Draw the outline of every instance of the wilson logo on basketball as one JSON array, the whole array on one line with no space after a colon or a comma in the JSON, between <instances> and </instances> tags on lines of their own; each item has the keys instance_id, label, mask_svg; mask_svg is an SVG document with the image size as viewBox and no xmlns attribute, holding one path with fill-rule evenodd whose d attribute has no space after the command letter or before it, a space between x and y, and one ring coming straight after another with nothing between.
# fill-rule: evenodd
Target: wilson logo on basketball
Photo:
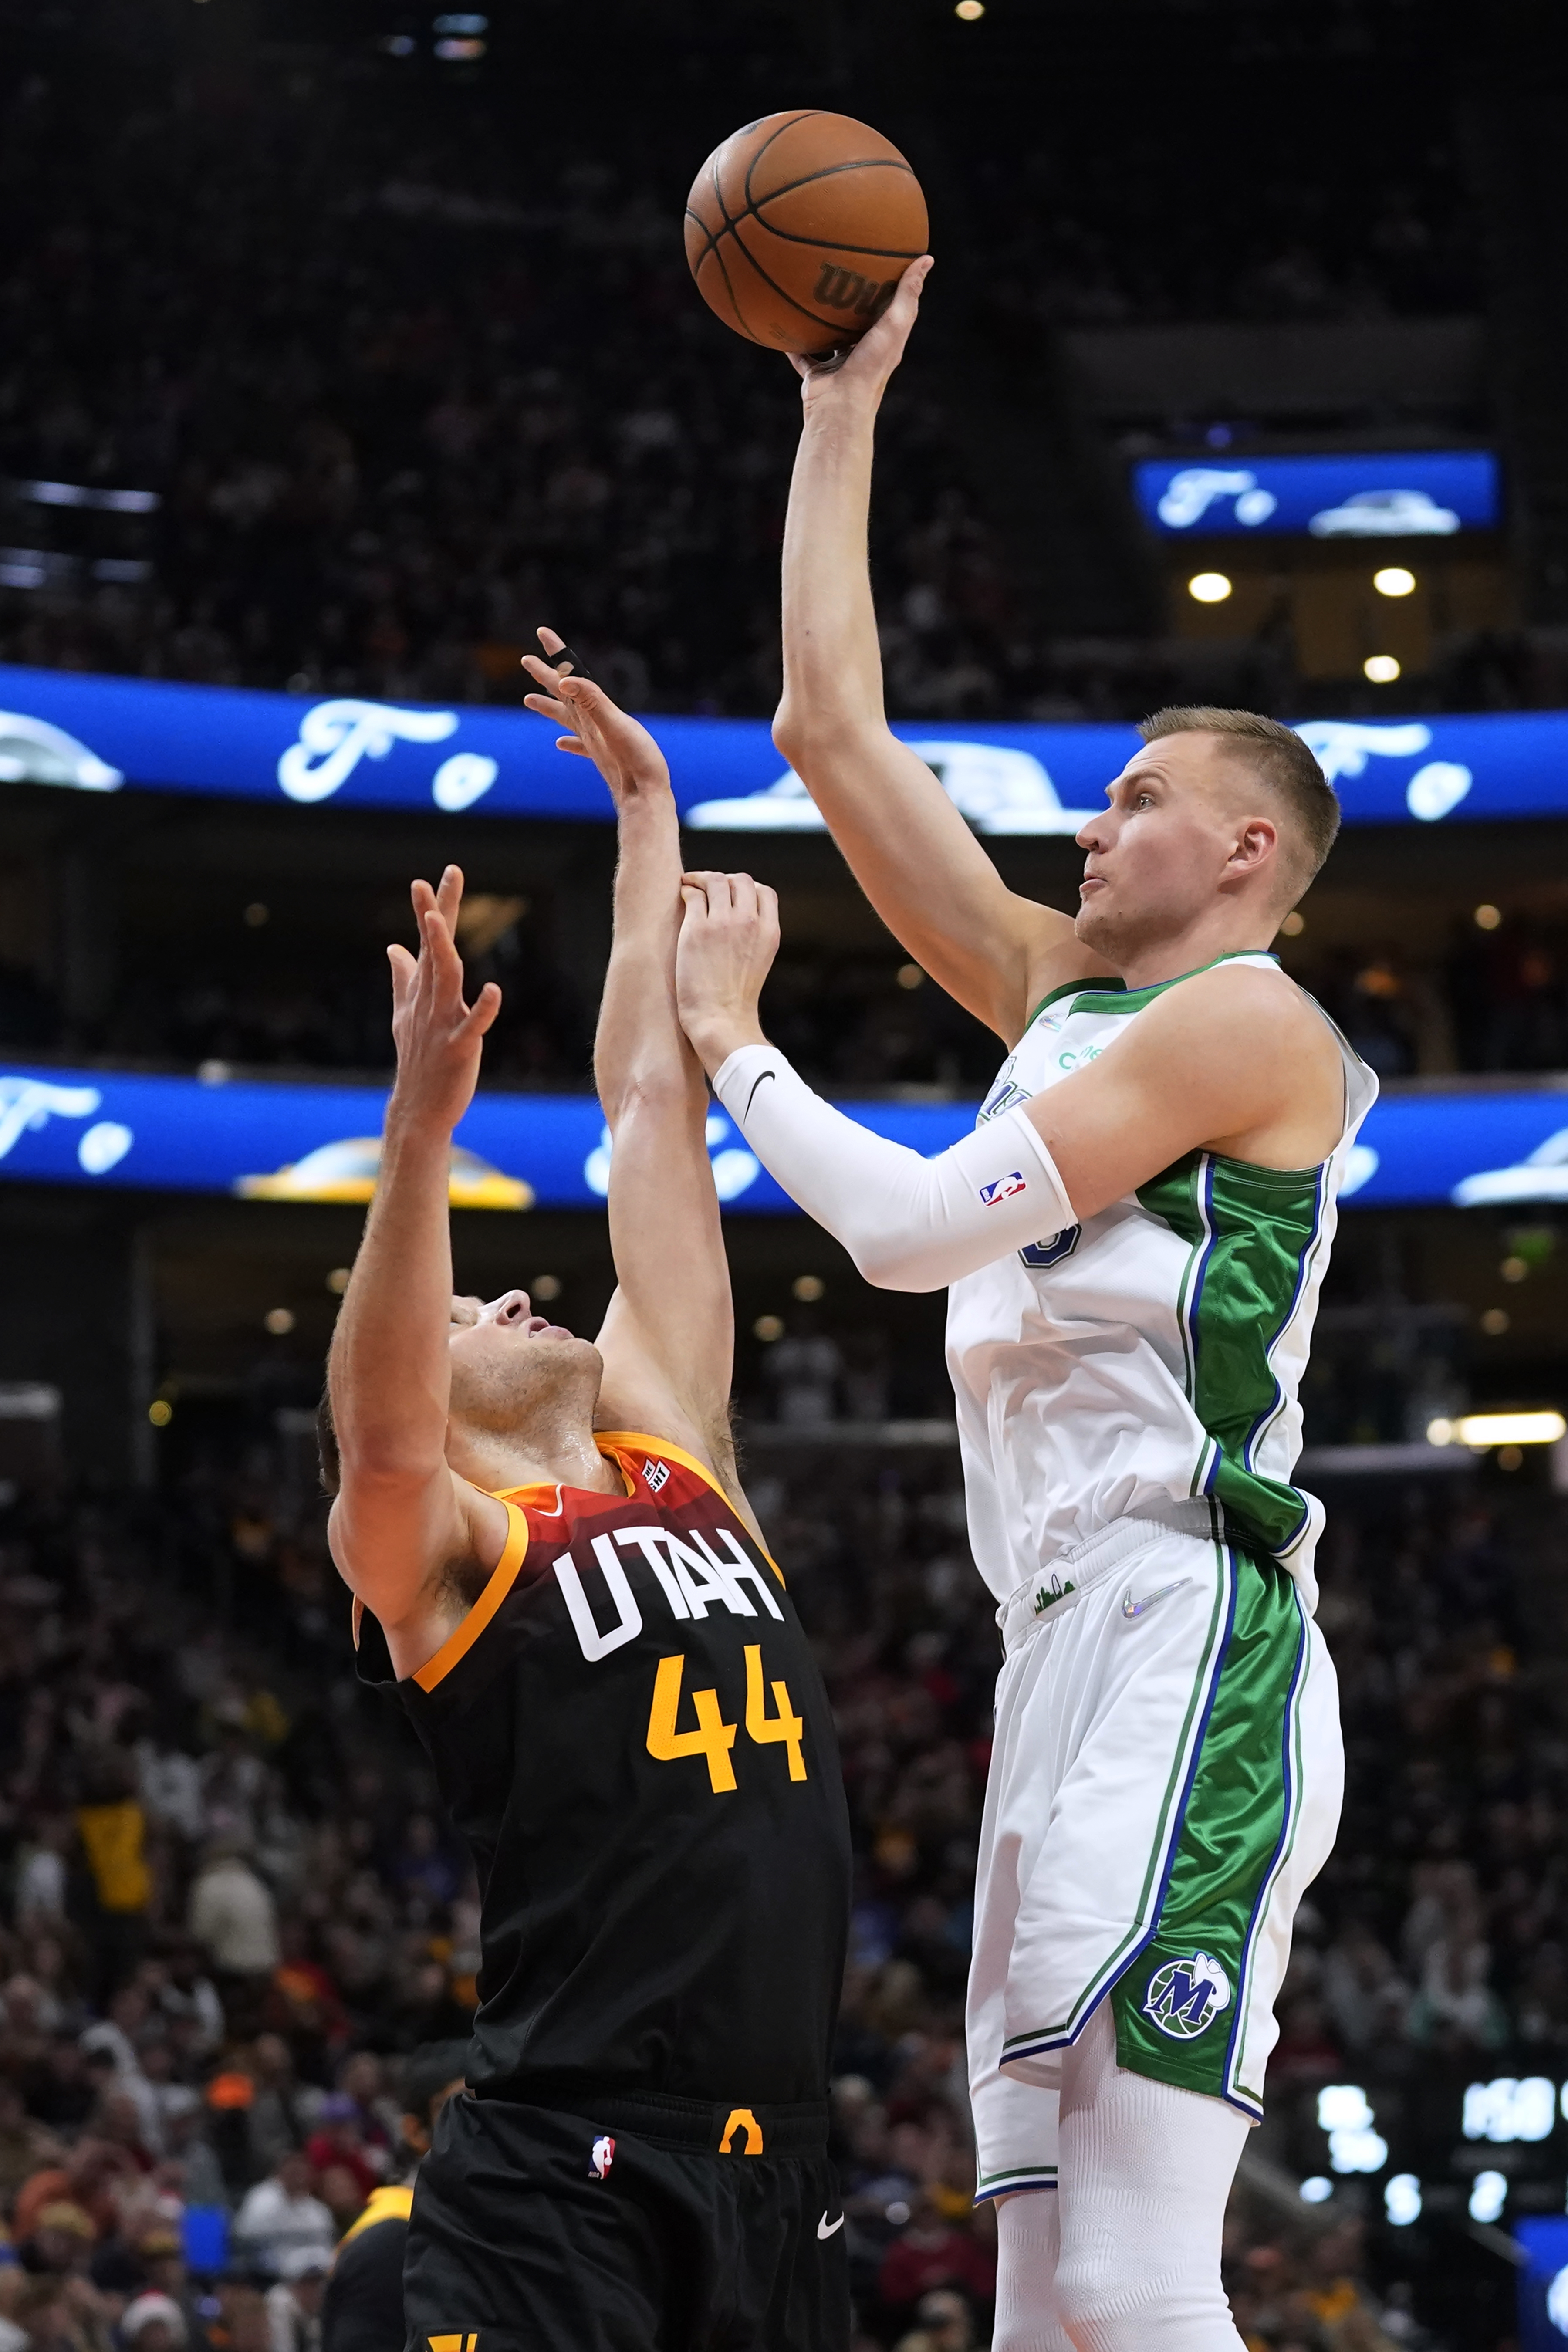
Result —
<instances>
[{"instance_id":1,"label":"wilson logo on basketball","mask_svg":"<svg viewBox=\"0 0 1568 2352\"><path fill-rule=\"evenodd\" d=\"M813 290L813 299L827 308L850 311L870 323L889 305L899 283L897 277L878 282L833 263L824 262Z\"/></svg>"}]
</instances>

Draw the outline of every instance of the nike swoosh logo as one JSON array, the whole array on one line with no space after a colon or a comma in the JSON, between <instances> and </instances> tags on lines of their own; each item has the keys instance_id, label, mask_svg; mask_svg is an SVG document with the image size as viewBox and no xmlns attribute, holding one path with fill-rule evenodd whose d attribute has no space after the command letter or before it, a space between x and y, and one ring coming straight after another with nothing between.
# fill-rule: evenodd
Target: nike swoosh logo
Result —
<instances>
[{"instance_id":1,"label":"nike swoosh logo","mask_svg":"<svg viewBox=\"0 0 1568 2352\"><path fill-rule=\"evenodd\" d=\"M754 1081L748 1096L745 1110L742 1117L749 1116L756 1093L762 1084L770 1079L777 1078L777 1071L771 1067L762 1071Z\"/></svg>"},{"instance_id":2,"label":"nike swoosh logo","mask_svg":"<svg viewBox=\"0 0 1568 2352\"><path fill-rule=\"evenodd\" d=\"M1134 1619L1145 1612L1156 1602L1191 1581L1191 1577L1182 1577L1134 1602L1130 1586L1121 1602L1121 1612L1125 1618Z\"/></svg>"},{"instance_id":3,"label":"nike swoosh logo","mask_svg":"<svg viewBox=\"0 0 1568 2352\"><path fill-rule=\"evenodd\" d=\"M830 2238L844 2226L845 2216L842 2212L833 2223L828 2223L825 2211L817 2223L816 2233L818 2240L825 2241Z\"/></svg>"}]
</instances>

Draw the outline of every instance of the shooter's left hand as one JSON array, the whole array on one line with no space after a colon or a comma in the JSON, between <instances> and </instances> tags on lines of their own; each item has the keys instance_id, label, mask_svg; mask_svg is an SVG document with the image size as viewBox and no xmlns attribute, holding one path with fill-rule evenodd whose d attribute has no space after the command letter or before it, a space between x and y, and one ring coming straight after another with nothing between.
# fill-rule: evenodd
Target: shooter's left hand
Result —
<instances>
[{"instance_id":1,"label":"shooter's left hand","mask_svg":"<svg viewBox=\"0 0 1568 2352\"><path fill-rule=\"evenodd\" d=\"M748 1044L766 1043L759 1018L760 992L781 942L775 892L747 875L703 871L683 874L681 885L685 911L677 947L676 973L678 1013L689 1040L711 1076L732 1052Z\"/></svg>"}]
</instances>

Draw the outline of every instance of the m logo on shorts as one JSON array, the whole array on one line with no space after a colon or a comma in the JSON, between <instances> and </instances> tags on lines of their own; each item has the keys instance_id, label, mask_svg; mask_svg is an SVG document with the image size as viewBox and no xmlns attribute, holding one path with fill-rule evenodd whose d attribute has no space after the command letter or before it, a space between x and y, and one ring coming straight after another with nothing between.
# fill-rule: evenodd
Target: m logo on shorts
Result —
<instances>
[{"instance_id":1,"label":"m logo on shorts","mask_svg":"<svg viewBox=\"0 0 1568 2352\"><path fill-rule=\"evenodd\" d=\"M1189 1958L1174 1959L1161 1966L1151 1977L1142 2005L1144 2012L1162 2032L1175 2039L1189 2040L1204 2032L1215 2018L1229 2005L1233 1994L1226 1970L1209 1956L1199 1951Z\"/></svg>"}]
</instances>

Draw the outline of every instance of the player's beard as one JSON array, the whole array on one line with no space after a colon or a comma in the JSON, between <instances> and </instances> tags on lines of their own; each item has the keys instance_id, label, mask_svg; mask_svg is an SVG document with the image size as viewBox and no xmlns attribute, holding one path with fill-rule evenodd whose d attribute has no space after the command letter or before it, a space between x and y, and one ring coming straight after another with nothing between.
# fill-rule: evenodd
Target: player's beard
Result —
<instances>
[{"instance_id":1,"label":"player's beard","mask_svg":"<svg viewBox=\"0 0 1568 2352\"><path fill-rule=\"evenodd\" d=\"M546 1442L552 1436L591 1434L604 1366L598 1350L589 1340L574 1338L568 1340L526 1341L453 1362L450 1404L452 1417L478 1434L527 1444Z\"/></svg>"}]
</instances>

